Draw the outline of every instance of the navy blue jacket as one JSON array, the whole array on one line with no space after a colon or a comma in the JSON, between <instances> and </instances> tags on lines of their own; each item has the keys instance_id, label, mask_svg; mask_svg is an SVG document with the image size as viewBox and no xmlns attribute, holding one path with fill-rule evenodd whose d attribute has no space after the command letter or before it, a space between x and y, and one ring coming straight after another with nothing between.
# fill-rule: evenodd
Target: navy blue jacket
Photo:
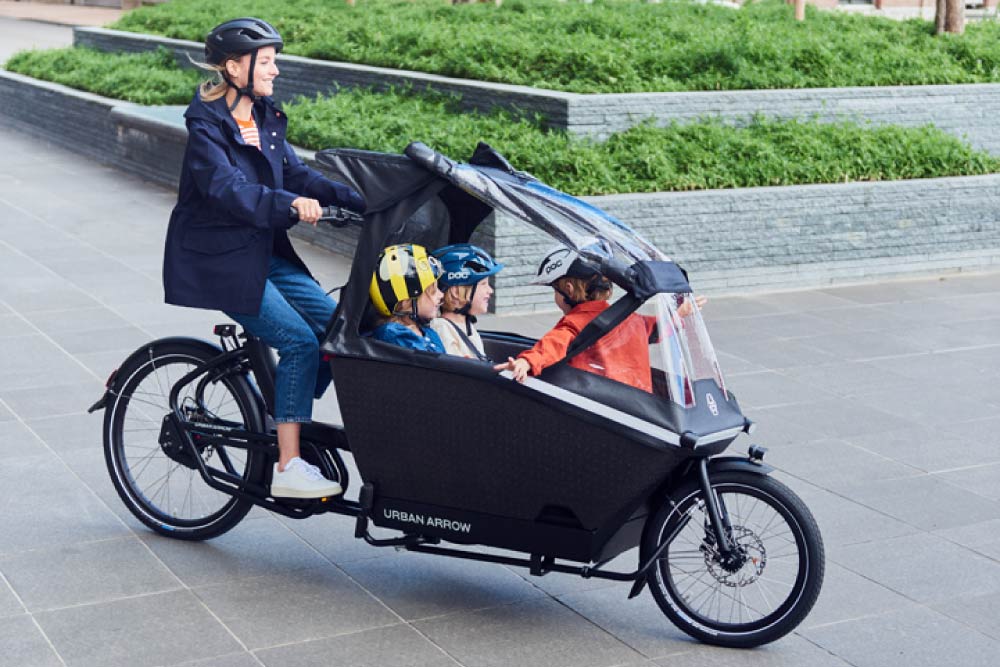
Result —
<instances>
[{"instance_id":1,"label":"navy blue jacket","mask_svg":"<svg viewBox=\"0 0 1000 667\"><path fill-rule=\"evenodd\" d=\"M300 195L316 199L323 205L340 205L361 212L365 209L362 197L351 188L326 178L302 163L285 139L287 119L268 97L254 104L254 115L258 121L262 151L245 142L223 98L206 104L197 93L184 114L189 133L179 187L178 201L171 215L166 238L163 272L166 303L253 315L258 314L272 253L282 256L309 273L289 241L286 230L294 224L289 217L290 203Z\"/></svg>"}]
</instances>

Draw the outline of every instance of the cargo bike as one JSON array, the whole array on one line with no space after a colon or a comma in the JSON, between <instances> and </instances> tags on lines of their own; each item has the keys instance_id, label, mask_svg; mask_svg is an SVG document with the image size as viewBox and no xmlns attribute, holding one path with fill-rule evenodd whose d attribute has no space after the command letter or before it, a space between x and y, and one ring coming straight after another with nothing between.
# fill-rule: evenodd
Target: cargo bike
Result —
<instances>
[{"instance_id":1,"label":"cargo bike","mask_svg":"<svg viewBox=\"0 0 1000 667\"><path fill-rule=\"evenodd\" d=\"M322 347L333 374L343 425L314 422L302 426L302 455L348 491L343 496L309 500L279 499L269 496L269 479L277 451L273 420L274 359L260 341L224 324L214 328L220 344L189 338L164 338L141 346L114 372L94 410L105 409L103 435L108 470L121 499L138 519L158 533L182 540L209 539L235 527L254 505L297 519L330 512L355 517L355 537L381 547L526 567L533 576L556 572L631 582L630 598L648 586L659 608L679 629L705 642L730 647L753 647L782 637L803 621L818 597L824 574L824 548L816 522L800 498L769 474L762 447L750 444L747 455L725 455L732 442L753 427L727 388L699 310L679 308L692 292L684 272L632 229L594 206L549 187L513 167L497 152L482 143L467 163L459 163L415 142L401 155L348 150L320 151L317 158L329 176L361 191L369 205L363 219L343 231L359 235L353 265ZM473 240L489 245L490 234L499 239L555 240L599 265L617 287L612 305L581 332L563 360L522 384L481 361L402 349L369 337L375 316L368 293L379 250L394 243L417 243L429 248ZM649 345L652 392L569 366L568 359L616 332L617 325L633 314L656 319ZM502 361L533 345L533 339L514 333L481 331L488 356ZM534 272L534 256L508 264L506 271ZM343 454L350 452L361 479L352 481ZM330 211L341 225L351 220L345 211Z\"/></svg>"}]
</instances>

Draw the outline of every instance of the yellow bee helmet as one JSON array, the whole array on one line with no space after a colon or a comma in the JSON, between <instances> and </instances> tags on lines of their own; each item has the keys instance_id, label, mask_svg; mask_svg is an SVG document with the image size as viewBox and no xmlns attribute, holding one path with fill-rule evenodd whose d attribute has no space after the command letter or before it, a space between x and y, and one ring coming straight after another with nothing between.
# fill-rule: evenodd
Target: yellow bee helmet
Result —
<instances>
[{"instance_id":1,"label":"yellow bee helmet","mask_svg":"<svg viewBox=\"0 0 1000 667\"><path fill-rule=\"evenodd\" d=\"M387 247L379 255L369 290L370 297L377 310L384 316L391 316L399 302L418 297L442 275L442 267L440 261L429 255L424 247L416 244L402 244Z\"/></svg>"}]
</instances>

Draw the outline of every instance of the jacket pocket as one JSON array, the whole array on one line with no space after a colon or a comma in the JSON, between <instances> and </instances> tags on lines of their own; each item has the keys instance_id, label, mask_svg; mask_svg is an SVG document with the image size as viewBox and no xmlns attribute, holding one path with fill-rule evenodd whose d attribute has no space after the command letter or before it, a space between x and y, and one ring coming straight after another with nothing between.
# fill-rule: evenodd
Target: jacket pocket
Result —
<instances>
[{"instance_id":1,"label":"jacket pocket","mask_svg":"<svg viewBox=\"0 0 1000 667\"><path fill-rule=\"evenodd\" d=\"M225 253L240 249L249 245L257 239L259 235L258 230L242 227L225 226L223 227L202 227L188 228L184 233L181 244L184 249L203 254L213 255Z\"/></svg>"}]
</instances>

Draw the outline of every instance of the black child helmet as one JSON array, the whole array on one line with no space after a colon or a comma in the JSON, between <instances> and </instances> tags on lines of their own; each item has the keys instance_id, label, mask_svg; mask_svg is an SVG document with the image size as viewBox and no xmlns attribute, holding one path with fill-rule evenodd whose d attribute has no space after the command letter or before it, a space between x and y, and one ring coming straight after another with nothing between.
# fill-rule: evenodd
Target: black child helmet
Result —
<instances>
[{"instance_id":1,"label":"black child helmet","mask_svg":"<svg viewBox=\"0 0 1000 667\"><path fill-rule=\"evenodd\" d=\"M222 76L227 83L237 89L238 94L230 110L236 106L241 96L246 95L252 100L256 99L253 93L253 82L257 51L261 48L270 46L275 48L276 52L280 52L283 47L283 40L277 30L268 22L252 17L245 17L227 21L215 27L206 37L205 54L207 63L221 67L229 58L246 54L251 54L248 72L247 85L241 88L235 85L223 70Z\"/></svg>"}]
</instances>

